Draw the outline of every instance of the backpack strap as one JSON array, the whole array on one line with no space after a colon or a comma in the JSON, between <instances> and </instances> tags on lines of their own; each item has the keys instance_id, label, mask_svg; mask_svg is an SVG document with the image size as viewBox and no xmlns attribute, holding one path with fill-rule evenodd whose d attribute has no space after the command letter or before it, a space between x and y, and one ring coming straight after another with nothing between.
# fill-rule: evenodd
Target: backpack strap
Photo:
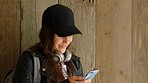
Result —
<instances>
[{"instance_id":1,"label":"backpack strap","mask_svg":"<svg viewBox=\"0 0 148 83\"><path fill-rule=\"evenodd\" d=\"M2 83L13 83L12 80L13 82L14 70L11 70L8 72L7 73L2 80Z\"/></svg>"},{"instance_id":2,"label":"backpack strap","mask_svg":"<svg viewBox=\"0 0 148 83\"><path fill-rule=\"evenodd\" d=\"M40 62L39 57L34 56L36 55L36 54L30 50L27 50L32 53L34 65L34 83L40 83L41 79L40 68Z\"/></svg>"}]
</instances>

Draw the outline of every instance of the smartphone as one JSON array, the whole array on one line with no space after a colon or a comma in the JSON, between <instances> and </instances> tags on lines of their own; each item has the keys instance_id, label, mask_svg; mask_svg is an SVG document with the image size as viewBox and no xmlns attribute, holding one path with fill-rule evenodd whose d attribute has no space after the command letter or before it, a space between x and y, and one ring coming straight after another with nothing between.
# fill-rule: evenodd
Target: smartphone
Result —
<instances>
[{"instance_id":1,"label":"smartphone","mask_svg":"<svg viewBox=\"0 0 148 83\"><path fill-rule=\"evenodd\" d=\"M91 79L93 79L95 76L99 71L98 69L93 69L95 70L90 70L86 75L84 78L84 80Z\"/></svg>"}]
</instances>

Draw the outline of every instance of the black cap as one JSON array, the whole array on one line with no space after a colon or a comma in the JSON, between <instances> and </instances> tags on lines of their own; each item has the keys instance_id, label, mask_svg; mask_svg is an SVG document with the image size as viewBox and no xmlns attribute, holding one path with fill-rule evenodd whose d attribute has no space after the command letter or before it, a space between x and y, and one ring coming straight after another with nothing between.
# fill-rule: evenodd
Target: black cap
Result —
<instances>
[{"instance_id":1,"label":"black cap","mask_svg":"<svg viewBox=\"0 0 148 83\"><path fill-rule=\"evenodd\" d=\"M71 9L63 5L59 4L54 4L56 5L53 5L47 8L44 12L42 18L42 27L47 27L51 28L54 32L55 33L59 36L64 37L64 36L68 36L76 34L82 34L77 28L75 25L74 20L74 15Z\"/></svg>"}]
</instances>

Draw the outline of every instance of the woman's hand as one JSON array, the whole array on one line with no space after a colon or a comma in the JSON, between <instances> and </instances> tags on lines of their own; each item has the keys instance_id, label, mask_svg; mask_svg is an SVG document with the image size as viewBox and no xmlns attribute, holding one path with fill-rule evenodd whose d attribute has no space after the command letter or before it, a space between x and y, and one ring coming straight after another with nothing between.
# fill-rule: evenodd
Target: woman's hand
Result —
<instances>
[{"instance_id":1,"label":"woman's hand","mask_svg":"<svg viewBox=\"0 0 148 83\"><path fill-rule=\"evenodd\" d=\"M68 78L70 82L71 83L91 83L91 79L84 80L82 76L73 76Z\"/></svg>"}]
</instances>

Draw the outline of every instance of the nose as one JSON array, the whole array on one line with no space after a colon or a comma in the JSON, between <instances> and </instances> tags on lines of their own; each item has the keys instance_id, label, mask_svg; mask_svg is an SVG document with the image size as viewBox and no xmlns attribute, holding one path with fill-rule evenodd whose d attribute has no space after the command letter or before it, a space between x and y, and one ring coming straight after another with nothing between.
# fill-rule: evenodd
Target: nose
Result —
<instances>
[{"instance_id":1,"label":"nose","mask_svg":"<svg viewBox=\"0 0 148 83\"><path fill-rule=\"evenodd\" d=\"M63 42L67 44L67 43L71 43L72 41L72 36L68 36L64 37L64 38Z\"/></svg>"},{"instance_id":2,"label":"nose","mask_svg":"<svg viewBox=\"0 0 148 83\"><path fill-rule=\"evenodd\" d=\"M63 42L67 44L69 41L68 37L64 37L64 38Z\"/></svg>"}]
</instances>

